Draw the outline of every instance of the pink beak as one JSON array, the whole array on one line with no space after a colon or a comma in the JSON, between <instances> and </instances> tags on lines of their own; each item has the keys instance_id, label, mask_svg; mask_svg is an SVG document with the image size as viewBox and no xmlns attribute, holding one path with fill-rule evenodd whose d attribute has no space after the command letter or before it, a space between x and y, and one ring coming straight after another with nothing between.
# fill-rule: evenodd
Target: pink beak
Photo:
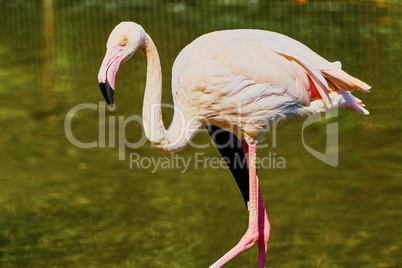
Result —
<instances>
[{"instance_id":1,"label":"pink beak","mask_svg":"<svg viewBox=\"0 0 402 268\"><path fill-rule=\"evenodd\" d=\"M115 78L120 65L123 59L122 53L124 48L120 46L116 46L107 49L106 54L101 65L98 75L98 81L103 95L105 99L110 106L113 106L114 94Z\"/></svg>"}]
</instances>

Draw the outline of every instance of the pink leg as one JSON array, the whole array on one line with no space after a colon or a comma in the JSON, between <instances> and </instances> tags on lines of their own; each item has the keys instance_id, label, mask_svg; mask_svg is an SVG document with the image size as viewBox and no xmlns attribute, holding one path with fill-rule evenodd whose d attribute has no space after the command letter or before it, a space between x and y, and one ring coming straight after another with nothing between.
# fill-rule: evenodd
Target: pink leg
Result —
<instances>
[{"instance_id":1,"label":"pink leg","mask_svg":"<svg viewBox=\"0 0 402 268\"><path fill-rule=\"evenodd\" d=\"M249 198L250 198L249 205L249 224L246 232L237 245L233 248L210 267L215 268L220 267L237 255L243 251L253 246L258 241L260 240L264 242L259 242L259 268L265 267L266 244L269 237L269 225L264 206L261 193L259 189L258 180L256 173L256 142L247 146L249 171L249 178L250 184L249 189L250 193ZM264 219L264 218L266 218L266 223Z\"/></svg>"},{"instance_id":2,"label":"pink leg","mask_svg":"<svg viewBox=\"0 0 402 268\"><path fill-rule=\"evenodd\" d=\"M265 267L266 256L267 250L267 246L270 234L270 230L271 230L270 224L268 220L267 213L264 204L260 188L258 193L259 195L259 235L260 233L259 240L259 267L261 268ZM258 176L257 178L257 183L258 181Z\"/></svg>"},{"instance_id":3,"label":"pink leg","mask_svg":"<svg viewBox=\"0 0 402 268\"><path fill-rule=\"evenodd\" d=\"M260 234L258 242L259 246L259 267L265 267L266 256L267 250L267 244L269 239L270 233L270 229L271 229L266 210L264 204L262 194L259 185L258 176L256 175L257 182L258 186L258 206L259 210L258 211L259 233ZM248 145L243 139L242 144L243 151L245 155L248 153Z\"/></svg>"}]
</instances>

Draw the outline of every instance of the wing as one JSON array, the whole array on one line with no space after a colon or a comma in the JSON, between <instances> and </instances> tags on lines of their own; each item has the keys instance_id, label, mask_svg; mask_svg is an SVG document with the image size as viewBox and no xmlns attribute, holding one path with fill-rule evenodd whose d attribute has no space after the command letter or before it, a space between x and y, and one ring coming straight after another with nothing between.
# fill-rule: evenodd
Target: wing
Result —
<instances>
[{"instance_id":1,"label":"wing","mask_svg":"<svg viewBox=\"0 0 402 268\"><path fill-rule=\"evenodd\" d=\"M329 62L301 43L287 36L273 32L258 30L230 30L215 32L204 35L196 39L183 50L176 59L173 69L173 74L172 85L173 91L186 88L192 91L204 91L207 95L210 90L221 90L220 94L229 94L225 89L231 90L223 84L220 85L214 82L214 78L240 76L257 84L271 84L286 91L288 95L298 97L298 102L304 106L309 106L313 98L311 90L312 86L327 106L332 104L329 94L331 90L370 90L368 85L342 71L340 62Z\"/></svg>"}]
</instances>

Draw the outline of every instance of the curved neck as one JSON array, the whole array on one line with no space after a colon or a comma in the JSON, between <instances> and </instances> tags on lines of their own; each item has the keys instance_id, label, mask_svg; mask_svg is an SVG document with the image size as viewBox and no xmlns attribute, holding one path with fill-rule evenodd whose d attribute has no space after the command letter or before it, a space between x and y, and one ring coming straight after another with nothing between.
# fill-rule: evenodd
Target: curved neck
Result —
<instances>
[{"instance_id":1,"label":"curved neck","mask_svg":"<svg viewBox=\"0 0 402 268\"><path fill-rule=\"evenodd\" d=\"M141 47L145 54L147 66L146 85L145 90L143 108L143 125L145 133L148 139L157 150L164 152L174 152L183 149L195 135L201 127L201 124L192 118L188 118L186 111L174 105L174 113L173 118L168 130L166 130L163 123L161 110L162 86L162 77L161 66L158 53L156 47L151 38L148 34L145 34L143 45Z\"/></svg>"}]
</instances>

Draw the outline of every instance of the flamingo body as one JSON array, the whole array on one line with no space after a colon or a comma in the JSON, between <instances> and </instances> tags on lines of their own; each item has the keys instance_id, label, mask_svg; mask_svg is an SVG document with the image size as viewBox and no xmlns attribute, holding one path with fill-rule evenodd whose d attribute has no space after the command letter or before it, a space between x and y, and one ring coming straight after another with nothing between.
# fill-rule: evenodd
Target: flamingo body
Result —
<instances>
[{"instance_id":1,"label":"flamingo body","mask_svg":"<svg viewBox=\"0 0 402 268\"><path fill-rule=\"evenodd\" d=\"M239 253L258 242L259 252L259 267L265 267L265 259L270 230L270 226L263 201L256 172L256 147L270 121L277 118L304 117L316 113L325 113L335 107L349 107L363 114L368 114L362 102L349 92L355 90L369 91L370 87L365 83L343 71L340 62L329 62L298 41L277 33L259 30L235 30L219 31L203 35L196 39L182 50L174 62L172 74L172 90L175 110L172 121L168 129L164 128L161 111L162 73L157 49L150 37L139 24L131 22L121 22L112 32L107 43L107 51L99 72L98 79L103 95L111 106L114 98L115 78L120 64L130 58L139 47L144 51L147 62L147 76L143 109L143 123L146 136L157 149L163 152L171 152L182 150L201 128L207 126L212 138L217 145L224 144L226 139L234 139L233 147L219 148L222 155L232 158L236 155L248 160L245 168L237 170L228 162L230 168L241 190L249 210L249 221L247 231L238 244L210 267L220 267Z\"/></svg>"},{"instance_id":2,"label":"flamingo body","mask_svg":"<svg viewBox=\"0 0 402 268\"><path fill-rule=\"evenodd\" d=\"M199 37L181 51L173 66L172 89L175 106L179 107L192 117L197 117L212 124L231 131L235 128L240 130L241 138L250 141L259 141L267 122L279 116L284 117L303 116L322 111L335 106L355 106L361 113L369 113L362 106L361 101L353 97L348 102L344 100L350 96L346 91L357 89L366 91L370 89L368 85L342 71L340 62L329 62L301 43L284 35L272 32L259 30L227 30L210 33ZM318 92L320 101L313 103L310 81ZM339 81L344 81L341 88Z\"/></svg>"}]
</instances>

